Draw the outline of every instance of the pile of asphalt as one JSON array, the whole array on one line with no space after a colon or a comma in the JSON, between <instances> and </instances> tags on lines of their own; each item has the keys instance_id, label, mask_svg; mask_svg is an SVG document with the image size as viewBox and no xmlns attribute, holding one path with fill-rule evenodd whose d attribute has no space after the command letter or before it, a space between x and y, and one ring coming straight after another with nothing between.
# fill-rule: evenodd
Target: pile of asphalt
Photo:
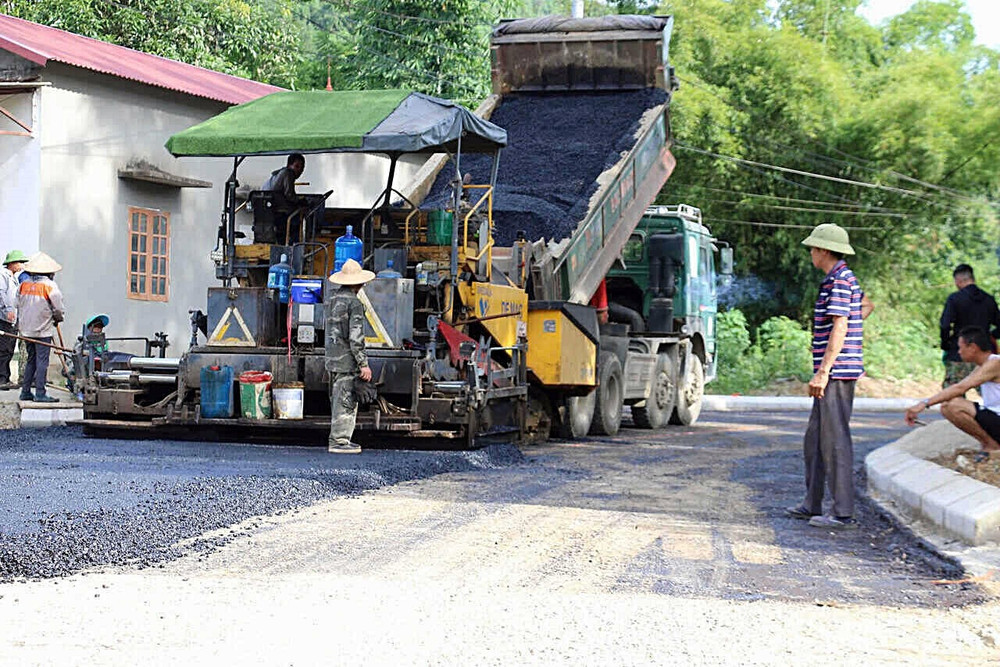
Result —
<instances>
[{"instance_id":1,"label":"pile of asphalt","mask_svg":"<svg viewBox=\"0 0 1000 667\"><path fill-rule=\"evenodd\" d=\"M600 174L617 163L634 145L636 132L644 112L666 100L666 93L658 88L638 91L598 93L526 94L505 97L489 120L508 131L508 146L502 151L494 200L495 240L500 245L511 245L520 230L532 241L543 239L558 241L570 235L586 214ZM440 173L422 207L427 210L450 207L451 195L450 184L456 174L450 163ZM462 155L461 171L472 175L472 183L489 183L492 156Z\"/></svg>"},{"instance_id":2,"label":"pile of asphalt","mask_svg":"<svg viewBox=\"0 0 1000 667\"><path fill-rule=\"evenodd\" d=\"M328 455L325 449L189 442L86 439L76 427L47 429L0 431L0 581L63 576L85 569L111 565L153 566L193 552L215 548L241 534L234 525L254 518L286 512L313 503L441 473L503 467L524 461L514 445L494 445L472 452L367 451L357 456Z\"/></svg>"}]
</instances>

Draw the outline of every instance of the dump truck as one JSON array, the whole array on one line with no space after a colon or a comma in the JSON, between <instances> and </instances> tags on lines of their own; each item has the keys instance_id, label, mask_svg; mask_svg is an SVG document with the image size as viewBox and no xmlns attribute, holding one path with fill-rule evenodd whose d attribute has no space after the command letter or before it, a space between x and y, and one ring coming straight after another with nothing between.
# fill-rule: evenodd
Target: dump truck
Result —
<instances>
[{"instance_id":1,"label":"dump truck","mask_svg":"<svg viewBox=\"0 0 1000 667\"><path fill-rule=\"evenodd\" d=\"M669 99L676 85L668 60L671 17L620 16L591 19L544 18L501 22L492 37L493 93L473 114L449 102L407 91L280 92L232 109L171 138L167 148L174 154L232 158L215 275L223 285L209 288L207 313L193 312L192 346L178 359L135 357L82 373L78 380L88 432L148 431L177 437L272 438L290 432L323 434L330 424L323 350L326 306L334 288L328 281L336 242L350 224L364 244L363 264L377 272L394 266L402 277L378 278L360 292L367 312L366 343L379 398L358 414L356 438L364 444L404 442L406 446L475 446L498 439L537 441L552 435L616 434L627 404L637 425L656 429L671 421L690 424L697 419L704 385L714 372L714 241L693 206L649 208L675 166L670 150ZM328 208L323 195L311 195L295 219L275 216L266 192L250 192L254 237L251 244L237 244L238 168L247 156L294 153L359 152L386 154L391 163L387 185L369 209ZM299 392L302 414L280 420L231 410L218 415L218 387L204 384L220 369L232 369L228 396L236 394L235 376L268 373L274 386ZM312 296L284 301L266 280L283 255L290 261L293 285L310 286ZM393 183L396 161L410 153L431 155L412 184ZM514 146L505 127L530 129ZM598 128L590 137L578 137L585 127ZM212 394L212 416L201 414Z\"/></svg>"}]
</instances>

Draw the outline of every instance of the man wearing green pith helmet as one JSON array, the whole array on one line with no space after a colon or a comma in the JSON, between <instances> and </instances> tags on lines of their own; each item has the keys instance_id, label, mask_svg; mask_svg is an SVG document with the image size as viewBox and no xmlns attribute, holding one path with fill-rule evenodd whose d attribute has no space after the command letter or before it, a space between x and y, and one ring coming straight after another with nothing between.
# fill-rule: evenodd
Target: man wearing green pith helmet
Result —
<instances>
[{"instance_id":1,"label":"man wearing green pith helmet","mask_svg":"<svg viewBox=\"0 0 1000 667\"><path fill-rule=\"evenodd\" d=\"M0 271L0 332L7 334L17 334L17 305L19 282L16 274L21 272L28 257L21 250L11 250L4 259L3 267ZM16 346L16 339L9 336L0 336L0 389L9 389L14 387L11 382L11 372L10 365Z\"/></svg>"},{"instance_id":2,"label":"man wearing green pith helmet","mask_svg":"<svg viewBox=\"0 0 1000 667\"><path fill-rule=\"evenodd\" d=\"M809 247L812 264L825 274L814 305L812 350L814 375L809 384L809 393L814 401L803 443L806 493L802 504L786 509L787 516L808 521L811 526L830 529L856 528L854 513L853 446L849 425L856 382L863 374L863 321L874 309L843 257L855 254L847 231L833 223L819 224L802 243ZM823 513L824 492L828 484L832 498L830 512Z\"/></svg>"}]
</instances>

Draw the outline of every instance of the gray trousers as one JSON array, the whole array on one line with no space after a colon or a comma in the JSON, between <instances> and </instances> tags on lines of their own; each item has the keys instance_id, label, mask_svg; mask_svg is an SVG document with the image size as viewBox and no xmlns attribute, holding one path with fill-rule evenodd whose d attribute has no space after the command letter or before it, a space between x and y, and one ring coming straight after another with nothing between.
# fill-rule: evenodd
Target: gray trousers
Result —
<instances>
[{"instance_id":1,"label":"gray trousers","mask_svg":"<svg viewBox=\"0 0 1000 667\"><path fill-rule=\"evenodd\" d=\"M854 509L853 444L849 427L856 381L851 380L829 380L823 399L815 398L804 438L804 450L806 493L803 507L814 515L822 513L824 486L828 483L833 502L831 514L838 517L852 517Z\"/></svg>"},{"instance_id":2,"label":"gray trousers","mask_svg":"<svg viewBox=\"0 0 1000 667\"><path fill-rule=\"evenodd\" d=\"M354 380L358 373L342 373L330 372L329 392L331 407L331 427L328 441L328 445L349 444L354 432L358 407L358 402L353 390Z\"/></svg>"}]
</instances>

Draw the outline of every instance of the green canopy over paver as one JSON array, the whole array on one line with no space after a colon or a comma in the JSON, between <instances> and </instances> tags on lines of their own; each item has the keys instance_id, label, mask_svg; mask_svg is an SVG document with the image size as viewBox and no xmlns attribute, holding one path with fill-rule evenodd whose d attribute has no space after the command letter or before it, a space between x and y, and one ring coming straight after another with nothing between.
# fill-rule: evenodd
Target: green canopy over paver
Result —
<instances>
[{"instance_id":1,"label":"green canopy over paver","mask_svg":"<svg viewBox=\"0 0 1000 667\"><path fill-rule=\"evenodd\" d=\"M376 91L292 91L275 93L232 108L210 119L170 137L165 147L175 156L230 156L333 152L425 153L455 151L460 136L462 152L493 152L507 144L506 131L480 118L453 102L406 90L380 90Z\"/></svg>"}]
</instances>

